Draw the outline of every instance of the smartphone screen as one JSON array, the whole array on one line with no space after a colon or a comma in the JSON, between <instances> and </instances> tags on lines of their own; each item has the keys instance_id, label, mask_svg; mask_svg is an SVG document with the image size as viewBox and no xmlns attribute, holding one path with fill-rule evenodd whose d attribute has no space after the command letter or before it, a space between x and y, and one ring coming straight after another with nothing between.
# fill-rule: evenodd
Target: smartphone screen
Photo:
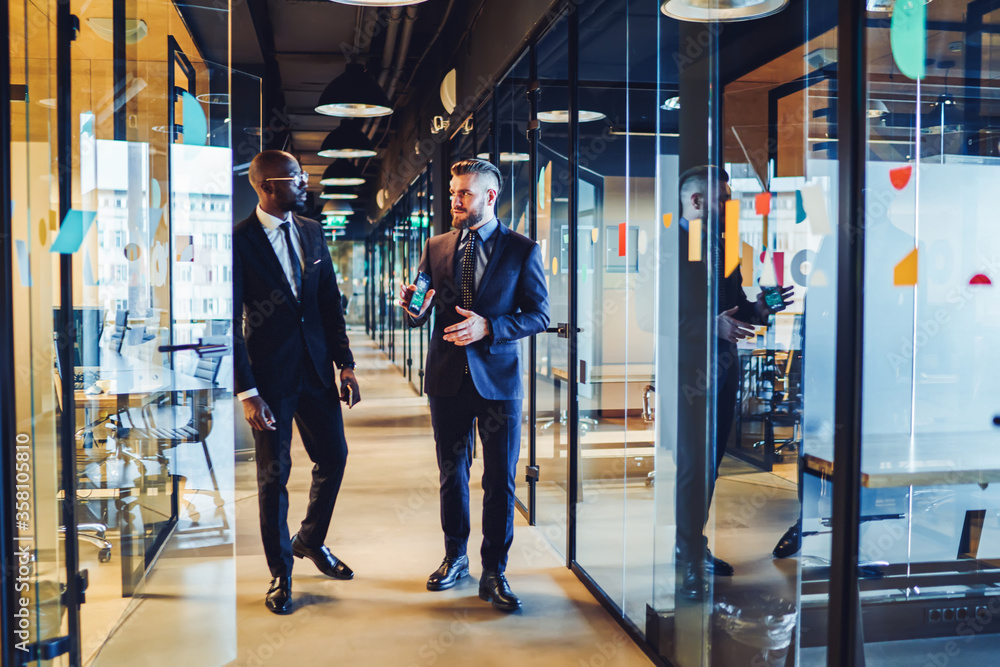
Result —
<instances>
[{"instance_id":1,"label":"smartphone screen","mask_svg":"<svg viewBox=\"0 0 1000 667\"><path fill-rule=\"evenodd\" d=\"M764 299L767 306L773 310L776 309L781 308L784 304L781 292L781 288L778 285L773 287L769 287L763 288L764 294Z\"/></svg>"},{"instance_id":2,"label":"smartphone screen","mask_svg":"<svg viewBox=\"0 0 1000 667\"><path fill-rule=\"evenodd\" d=\"M426 294L430 288L431 280L429 276L424 272L420 272L415 283L416 288L412 296L407 310L414 315L419 315L421 309L425 300Z\"/></svg>"}]
</instances>

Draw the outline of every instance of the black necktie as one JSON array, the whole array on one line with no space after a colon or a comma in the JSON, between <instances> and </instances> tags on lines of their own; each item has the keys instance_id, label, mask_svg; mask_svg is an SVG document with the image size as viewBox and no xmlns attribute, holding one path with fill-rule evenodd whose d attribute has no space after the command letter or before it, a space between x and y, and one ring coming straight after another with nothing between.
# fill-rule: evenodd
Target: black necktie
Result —
<instances>
[{"instance_id":1,"label":"black necktie","mask_svg":"<svg viewBox=\"0 0 1000 667\"><path fill-rule=\"evenodd\" d=\"M470 230L469 237L464 252L462 263L461 287L462 307L466 309L471 308L475 292L476 256L476 248L478 240L478 233L474 230Z\"/></svg>"},{"instance_id":2,"label":"black necktie","mask_svg":"<svg viewBox=\"0 0 1000 667\"><path fill-rule=\"evenodd\" d=\"M295 283L295 292L299 301L301 299L302 271L298 256L292 244L291 233L291 223L286 221L281 226L285 239L289 259L291 263L293 275Z\"/></svg>"}]
</instances>

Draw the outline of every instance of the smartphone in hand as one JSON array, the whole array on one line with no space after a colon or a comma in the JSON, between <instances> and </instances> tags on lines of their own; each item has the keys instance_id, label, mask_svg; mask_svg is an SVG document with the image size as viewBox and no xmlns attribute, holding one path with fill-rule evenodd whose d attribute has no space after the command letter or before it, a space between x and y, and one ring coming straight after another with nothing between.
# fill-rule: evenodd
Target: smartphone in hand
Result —
<instances>
[{"instance_id":1,"label":"smartphone in hand","mask_svg":"<svg viewBox=\"0 0 1000 667\"><path fill-rule=\"evenodd\" d=\"M784 301L780 286L763 287L764 299L765 304L773 311L781 309L784 305Z\"/></svg>"},{"instance_id":2,"label":"smartphone in hand","mask_svg":"<svg viewBox=\"0 0 1000 667\"><path fill-rule=\"evenodd\" d=\"M422 307L431 284L430 276L423 272L420 272L415 283L415 291L411 297L407 311L414 316L419 316Z\"/></svg>"},{"instance_id":3,"label":"smartphone in hand","mask_svg":"<svg viewBox=\"0 0 1000 667\"><path fill-rule=\"evenodd\" d=\"M346 403L349 409L359 402L359 397L354 392L352 386L348 384L344 388L341 397L341 401Z\"/></svg>"}]
</instances>

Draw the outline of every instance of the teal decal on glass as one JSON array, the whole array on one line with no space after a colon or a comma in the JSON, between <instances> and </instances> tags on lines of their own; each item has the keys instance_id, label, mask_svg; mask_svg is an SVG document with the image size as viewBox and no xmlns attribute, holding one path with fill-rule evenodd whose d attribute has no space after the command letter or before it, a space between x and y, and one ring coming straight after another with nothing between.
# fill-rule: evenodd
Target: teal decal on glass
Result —
<instances>
[{"instance_id":1,"label":"teal decal on glass","mask_svg":"<svg viewBox=\"0 0 1000 667\"><path fill-rule=\"evenodd\" d=\"M898 0L895 5L890 28L890 39L893 56L897 66L904 75L914 80L923 79L926 73L926 43L927 39L926 8L924 0Z\"/></svg>"},{"instance_id":2,"label":"teal decal on glass","mask_svg":"<svg viewBox=\"0 0 1000 667\"><path fill-rule=\"evenodd\" d=\"M70 209L67 213L59 229L57 237L50 248L51 253L72 254L78 251L87 232L96 217L96 212L75 210Z\"/></svg>"},{"instance_id":3,"label":"teal decal on glass","mask_svg":"<svg viewBox=\"0 0 1000 667\"><path fill-rule=\"evenodd\" d=\"M807 216L804 205L802 193L800 190L796 190L795 194L796 210L796 216L795 220L796 224L801 223L806 220Z\"/></svg>"},{"instance_id":4,"label":"teal decal on glass","mask_svg":"<svg viewBox=\"0 0 1000 667\"><path fill-rule=\"evenodd\" d=\"M200 102L192 95L186 91L182 91L183 127L183 144L203 146L206 144L207 128L207 122L205 114Z\"/></svg>"}]
</instances>

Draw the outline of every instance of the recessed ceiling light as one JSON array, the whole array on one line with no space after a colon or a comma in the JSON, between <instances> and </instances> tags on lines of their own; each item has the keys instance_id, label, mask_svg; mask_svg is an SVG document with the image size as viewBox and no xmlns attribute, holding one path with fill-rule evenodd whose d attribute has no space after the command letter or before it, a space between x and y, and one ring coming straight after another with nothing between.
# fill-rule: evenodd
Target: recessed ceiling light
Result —
<instances>
[{"instance_id":1,"label":"recessed ceiling light","mask_svg":"<svg viewBox=\"0 0 1000 667\"><path fill-rule=\"evenodd\" d=\"M661 6L662 13L672 18L684 21L695 22L730 22L757 19L777 13L786 7L790 0L666 0Z\"/></svg>"}]
</instances>

